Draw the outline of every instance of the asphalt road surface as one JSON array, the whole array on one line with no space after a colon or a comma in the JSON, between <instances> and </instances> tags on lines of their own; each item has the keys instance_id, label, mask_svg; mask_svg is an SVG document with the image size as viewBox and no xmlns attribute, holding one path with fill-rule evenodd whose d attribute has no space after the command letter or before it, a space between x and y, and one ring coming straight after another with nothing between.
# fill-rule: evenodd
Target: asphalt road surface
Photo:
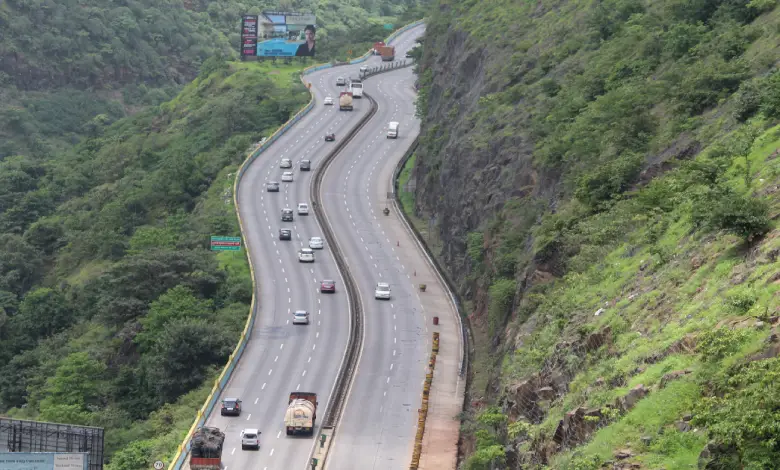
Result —
<instances>
[{"instance_id":1,"label":"asphalt road surface","mask_svg":"<svg viewBox=\"0 0 780 470\"><path fill-rule=\"evenodd\" d=\"M389 238L382 226L389 182L396 164L419 132L419 121L414 115L414 76L411 67L368 78L363 87L378 102L378 112L335 160L323 179L323 208L336 231L336 236L358 285L365 312L365 338L358 371L326 465L332 470L407 469L411 458L429 346L428 335L421 312L420 301L414 286L414 273L406 272L398 257L398 250L416 248L396 246L397 241ZM382 281L391 285L391 300L374 299L375 283ZM399 138L387 139L388 123L392 121L400 122Z\"/></svg>"},{"instance_id":2,"label":"asphalt road surface","mask_svg":"<svg viewBox=\"0 0 780 470\"><path fill-rule=\"evenodd\" d=\"M283 419L290 391L318 392L318 429L346 349L349 327L349 307L343 283L327 243L323 250L315 250L315 263L299 263L297 250L308 245L309 238L323 235L310 208L310 216L297 215L297 203L309 203L309 187L315 170L334 143L324 141L324 134L334 131L337 141L369 111L368 100L354 99L354 112L338 111L338 91L336 77L357 76L360 65L376 65L382 62L378 56L360 64L327 69L305 76L317 98L316 107L267 150L247 169L239 189L238 199L248 244L258 280L258 298L260 311L250 341L230 382L220 398L240 398L244 404L239 417L221 416L218 404L206 424L220 428L226 435L222 460L224 469L288 470L308 468L308 458L315 440L311 437L293 437L285 435ZM259 450L241 450L240 433L245 428L257 428L261 433ZM401 34L394 42L399 60L412 45L420 27ZM292 325L292 312L306 309L310 314L310 325ZM319 283L324 279L336 280L336 294L320 294ZM293 222L281 222L282 208L291 208L295 213ZM292 241L282 241L277 238L281 227L292 229ZM299 162L304 158L312 161L312 172L300 171ZM266 192L266 181L279 181L280 192ZM281 182L283 171L294 171L294 182ZM292 169L283 169L278 166L283 158L292 159ZM334 97L334 106L322 105L324 96ZM373 121L385 119L378 114Z\"/></svg>"}]
</instances>

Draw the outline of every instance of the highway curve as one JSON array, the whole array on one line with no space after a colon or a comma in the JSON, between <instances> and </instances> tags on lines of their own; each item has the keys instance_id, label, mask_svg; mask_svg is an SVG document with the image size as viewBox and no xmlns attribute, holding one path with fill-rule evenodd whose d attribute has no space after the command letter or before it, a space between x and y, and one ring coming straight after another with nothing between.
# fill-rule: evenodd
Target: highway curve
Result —
<instances>
[{"instance_id":1,"label":"highway curve","mask_svg":"<svg viewBox=\"0 0 780 470\"><path fill-rule=\"evenodd\" d=\"M336 231L336 236L358 285L365 315L365 339L357 373L325 468L334 470L405 469L409 467L429 346L428 336L421 312L420 300L413 284L413 273L406 272L395 251L415 247L397 247L396 242L384 234L382 217L390 178L397 163L419 132L419 121L414 115L414 77L412 67L370 77L364 83L364 90L378 102L378 112L336 158L322 180L323 209ZM376 281L390 282L393 297L388 301L373 299ZM387 128L390 121L400 121L399 139L387 139Z\"/></svg>"},{"instance_id":2,"label":"highway curve","mask_svg":"<svg viewBox=\"0 0 780 470\"><path fill-rule=\"evenodd\" d=\"M319 426L346 348L349 329L349 307L343 283L327 243L324 250L315 250L315 264L298 263L297 249L308 244L309 237L323 235L313 214L300 217L295 209L299 201L309 203L309 187L315 170L333 143L323 141L325 132L335 132L338 139L351 129L370 108L368 100L355 100L355 111L339 113L337 101L339 89L335 84L337 76L357 76L360 65L377 65L381 59L374 57L361 64L326 69L306 76L317 99L315 107L248 167L239 187L238 202L258 282L259 314L246 349L229 383L220 398L237 397L243 401L243 410L240 417L221 416L219 403L205 425L218 427L226 433L223 455L224 470L235 469L285 470L306 468L314 439L310 437L288 437L284 431L283 419L289 393L296 390L319 393ZM259 451L241 449L240 432L246 428L258 428L262 433ZM293 160L294 183L282 183L279 163L283 157ZM306 309L312 317L310 325L292 325L292 311ZM333 294L319 294L319 282L324 279L335 279L337 292ZM395 38L394 44L413 45L413 29ZM285 206L295 210L294 222L281 222L280 212ZM293 241L278 241L278 230L282 227L292 228ZM279 181L281 186L279 193L266 193L265 183L271 180ZM312 160L312 172L300 172L298 164L301 159ZM333 96L335 106L322 105L324 96Z\"/></svg>"}]
</instances>

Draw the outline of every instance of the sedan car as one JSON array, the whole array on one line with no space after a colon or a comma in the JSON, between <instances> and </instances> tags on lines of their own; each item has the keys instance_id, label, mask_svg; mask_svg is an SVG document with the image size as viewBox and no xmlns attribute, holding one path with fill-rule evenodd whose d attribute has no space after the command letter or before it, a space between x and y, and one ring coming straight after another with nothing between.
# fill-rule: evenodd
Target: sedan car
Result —
<instances>
[{"instance_id":1,"label":"sedan car","mask_svg":"<svg viewBox=\"0 0 780 470\"><path fill-rule=\"evenodd\" d=\"M285 158L280 161L280 168L290 168L292 167L292 163L291 159Z\"/></svg>"},{"instance_id":2,"label":"sedan car","mask_svg":"<svg viewBox=\"0 0 780 470\"><path fill-rule=\"evenodd\" d=\"M266 184L267 191L270 192L279 192L279 183L275 181L271 181Z\"/></svg>"},{"instance_id":3,"label":"sedan car","mask_svg":"<svg viewBox=\"0 0 780 470\"><path fill-rule=\"evenodd\" d=\"M293 173L289 171L285 171L280 179L284 182L293 182Z\"/></svg>"},{"instance_id":4,"label":"sedan car","mask_svg":"<svg viewBox=\"0 0 780 470\"><path fill-rule=\"evenodd\" d=\"M314 258L314 251L309 248L302 248L299 252L298 254L299 262L309 262L313 263L315 261Z\"/></svg>"},{"instance_id":5,"label":"sedan car","mask_svg":"<svg viewBox=\"0 0 780 470\"><path fill-rule=\"evenodd\" d=\"M390 299L390 288L388 283L382 282L378 282L376 286L375 293L375 299L379 299L388 300Z\"/></svg>"},{"instance_id":6,"label":"sedan car","mask_svg":"<svg viewBox=\"0 0 780 470\"><path fill-rule=\"evenodd\" d=\"M293 324L309 324L309 313L306 311L300 310L298 310L294 312L293 317Z\"/></svg>"},{"instance_id":7,"label":"sedan car","mask_svg":"<svg viewBox=\"0 0 780 470\"><path fill-rule=\"evenodd\" d=\"M305 159L300 161L300 170L303 171L310 171L311 169L311 161L307 159Z\"/></svg>"},{"instance_id":8,"label":"sedan car","mask_svg":"<svg viewBox=\"0 0 780 470\"><path fill-rule=\"evenodd\" d=\"M299 215L308 215L309 213L309 207L307 203L299 203L297 207L298 216Z\"/></svg>"},{"instance_id":9,"label":"sedan car","mask_svg":"<svg viewBox=\"0 0 780 470\"><path fill-rule=\"evenodd\" d=\"M324 99L324 105L333 105L334 103L333 98L329 96Z\"/></svg>"},{"instance_id":10,"label":"sedan car","mask_svg":"<svg viewBox=\"0 0 780 470\"><path fill-rule=\"evenodd\" d=\"M242 450L246 450L248 448L259 449L260 440L259 438L261 433L256 429L250 428L242 430L240 435L241 437Z\"/></svg>"},{"instance_id":11,"label":"sedan car","mask_svg":"<svg viewBox=\"0 0 780 470\"><path fill-rule=\"evenodd\" d=\"M321 237L311 237L309 241L309 247L312 249L323 249L324 245L323 241Z\"/></svg>"},{"instance_id":12,"label":"sedan car","mask_svg":"<svg viewBox=\"0 0 780 470\"><path fill-rule=\"evenodd\" d=\"M241 400L238 398L226 398L222 400L221 413L222 416L230 415L235 416L239 416L241 413Z\"/></svg>"},{"instance_id":13,"label":"sedan car","mask_svg":"<svg viewBox=\"0 0 780 470\"><path fill-rule=\"evenodd\" d=\"M294 217L293 212L290 208L286 208L281 210L281 220L284 222L292 222Z\"/></svg>"},{"instance_id":14,"label":"sedan car","mask_svg":"<svg viewBox=\"0 0 780 470\"><path fill-rule=\"evenodd\" d=\"M331 293L335 293L335 282L332 280L324 280L321 282L320 291L322 293L328 292Z\"/></svg>"},{"instance_id":15,"label":"sedan car","mask_svg":"<svg viewBox=\"0 0 780 470\"><path fill-rule=\"evenodd\" d=\"M279 230L279 240L291 240L291 231L292 230L283 228Z\"/></svg>"},{"instance_id":16,"label":"sedan car","mask_svg":"<svg viewBox=\"0 0 780 470\"><path fill-rule=\"evenodd\" d=\"M335 141L335 133L329 133L324 136L324 140L327 141Z\"/></svg>"}]
</instances>

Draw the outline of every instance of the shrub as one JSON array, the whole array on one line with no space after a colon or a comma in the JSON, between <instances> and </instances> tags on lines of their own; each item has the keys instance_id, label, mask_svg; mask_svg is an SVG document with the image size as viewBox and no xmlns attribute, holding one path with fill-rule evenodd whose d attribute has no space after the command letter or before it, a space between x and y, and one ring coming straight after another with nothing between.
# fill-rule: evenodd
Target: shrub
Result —
<instances>
[{"instance_id":1,"label":"shrub","mask_svg":"<svg viewBox=\"0 0 780 470\"><path fill-rule=\"evenodd\" d=\"M769 217L769 207L766 201L749 196L743 196L728 188L719 187L707 193L694 204L692 218L695 226L708 230L725 230L735 234L750 242L756 237L762 236L771 229L771 221Z\"/></svg>"}]
</instances>

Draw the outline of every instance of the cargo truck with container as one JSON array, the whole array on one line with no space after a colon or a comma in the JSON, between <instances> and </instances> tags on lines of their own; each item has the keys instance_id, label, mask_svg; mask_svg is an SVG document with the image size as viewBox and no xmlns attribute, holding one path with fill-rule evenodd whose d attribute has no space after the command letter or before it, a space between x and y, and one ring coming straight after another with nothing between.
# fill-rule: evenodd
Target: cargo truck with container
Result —
<instances>
[{"instance_id":1,"label":"cargo truck with container","mask_svg":"<svg viewBox=\"0 0 780 470\"><path fill-rule=\"evenodd\" d=\"M340 93L339 100L339 111L353 111L353 99L352 92L345 91Z\"/></svg>"},{"instance_id":2,"label":"cargo truck with container","mask_svg":"<svg viewBox=\"0 0 780 470\"><path fill-rule=\"evenodd\" d=\"M395 47L393 46L383 46L380 48L380 52L381 60L384 61L394 61L395 59Z\"/></svg>"},{"instance_id":3,"label":"cargo truck with container","mask_svg":"<svg viewBox=\"0 0 780 470\"><path fill-rule=\"evenodd\" d=\"M373 55L379 55L380 53L380 48L385 46L385 43L382 41L377 41L379 42L375 42L373 48Z\"/></svg>"},{"instance_id":4,"label":"cargo truck with container","mask_svg":"<svg viewBox=\"0 0 780 470\"><path fill-rule=\"evenodd\" d=\"M352 92L353 98L362 98L363 92L363 84L361 79L355 78L351 78L349 82L348 91Z\"/></svg>"},{"instance_id":5,"label":"cargo truck with container","mask_svg":"<svg viewBox=\"0 0 780 470\"><path fill-rule=\"evenodd\" d=\"M194 432L191 443L189 468L192 470L222 470L221 458L225 435L218 428L212 427L201 427Z\"/></svg>"},{"instance_id":6,"label":"cargo truck with container","mask_svg":"<svg viewBox=\"0 0 780 470\"><path fill-rule=\"evenodd\" d=\"M313 435L316 422L317 398L317 394L312 392L293 392L289 394L288 406L284 419L287 435L302 434Z\"/></svg>"}]
</instances>

